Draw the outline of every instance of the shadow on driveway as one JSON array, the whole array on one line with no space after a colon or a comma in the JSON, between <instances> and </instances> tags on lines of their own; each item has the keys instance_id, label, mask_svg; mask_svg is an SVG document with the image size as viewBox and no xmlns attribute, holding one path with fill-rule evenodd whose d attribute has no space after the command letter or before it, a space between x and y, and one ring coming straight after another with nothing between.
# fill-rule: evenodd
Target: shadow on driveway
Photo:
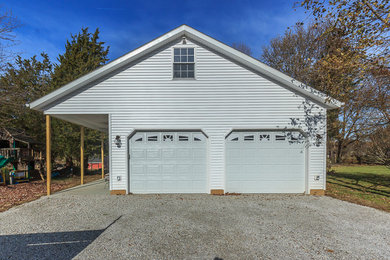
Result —
<instances>
[{"instance_id":1,"label":"shadow on driveway","mask_svg":"<svg viewBox=\"0 0 390 260\"><path fill-rule=\"evenodd\" d=\"M122 217L120 216L104 229L96 230L77 231L63 232L43 233L9 235L0 236L0 259L72 259L90 244L100 235Z\"/></svg>"}]
</instances>

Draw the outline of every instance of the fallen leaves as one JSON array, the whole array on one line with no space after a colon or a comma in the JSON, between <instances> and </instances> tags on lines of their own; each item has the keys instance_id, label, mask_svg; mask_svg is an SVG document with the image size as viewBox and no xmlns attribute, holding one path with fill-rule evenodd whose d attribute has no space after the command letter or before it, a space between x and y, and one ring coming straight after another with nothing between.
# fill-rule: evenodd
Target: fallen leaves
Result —
<instances>
[{"instance_id":1,"label":"fallen leaves","mask_svg":"<svg viewBox=\"0 0 390 260\"><path fill-rule=\"evenodd\" d=\"M40 180L35 181L31 181L27 183L23 183L12 185L4 186L0 186L0 212L5 211L12 207L28 202L35 200L45 195L47 191L46 186L46 182ZM53 180L51 187L53 193L61 190L76 186L80 184L80 177L74 177L70 178L61 180ZM101 175L88 175L85 178L85 183L99 179Z\"/></svg>"}]
</instances>

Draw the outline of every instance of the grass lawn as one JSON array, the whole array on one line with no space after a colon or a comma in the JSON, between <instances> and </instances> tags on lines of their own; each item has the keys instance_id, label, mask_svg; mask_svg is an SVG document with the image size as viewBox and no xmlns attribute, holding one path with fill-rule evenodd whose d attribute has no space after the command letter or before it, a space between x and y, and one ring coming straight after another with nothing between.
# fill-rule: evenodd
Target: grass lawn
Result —
<instances>
[{"instance_id":1,"label":"grass lawn","mask_svg":"<svg viewBox=\"0 0 390 260\"><path fill-rule=\"evenodd\" d=\"M328 173L327 178L327 188L326 195L335 198L379 209L390 212L390 169L383 166L335 166L331 168L335 173Z\"/></svg>"},{"instance_id":2,"label":"grass lawn","mask_svg":"<svg viewBox=\"0 0 390 260\"><path fill-rule=\"evenodd\" d=\"M5 211L12 207L28 202L35 200L45 195L47 191L46 186L46 182L41 180L36 180L25 183L16 184L14 185L0 186L0 212ZM80 184L80 176L74 176L70 178L53 178L51 187L53 193L62 190L76 186ZM101 174L94 174L92 175L84 175L84 183L86 183L100 179L101 179Z\"/></svg>"}]
</instances>

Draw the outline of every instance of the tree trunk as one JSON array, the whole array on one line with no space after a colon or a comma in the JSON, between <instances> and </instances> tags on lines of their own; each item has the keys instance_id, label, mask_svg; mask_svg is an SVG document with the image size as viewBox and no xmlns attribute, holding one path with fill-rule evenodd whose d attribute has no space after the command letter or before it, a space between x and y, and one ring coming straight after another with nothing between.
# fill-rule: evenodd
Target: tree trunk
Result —
<instances>
[{"instance_id":1,"label":"tree trunk","mask_svg":"<svg viewBox=\"0 0 390 260\"><path fill-rule=\"evenodd\" d=\"M340 139L337 144L337 154L336 161L338 164L341 163L342 159L341 157L342 153L343 142Z\"/></svg>"}]
</instances>

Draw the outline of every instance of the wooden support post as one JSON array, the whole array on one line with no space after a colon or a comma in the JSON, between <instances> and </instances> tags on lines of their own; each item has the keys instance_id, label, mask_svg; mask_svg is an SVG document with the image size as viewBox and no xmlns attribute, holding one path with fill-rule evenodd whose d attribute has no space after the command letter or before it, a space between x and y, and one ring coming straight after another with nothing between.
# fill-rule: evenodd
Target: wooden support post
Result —
<instances>
[{"instance_id":1,"label":"wooden support post","mask_svg":"<svg viewBox=\"0 0 390 260\"><path fill-rule=\"evenodd\" d=\"M101 137L101 162L102 166L101 167L102 175L102 179L104 179L104 135L102 132Z\"/></svg>"},{"instance_id":2,"label":"wooden support post","mask_svg":"<svg viewBox=\"0 0 390 260\"><path fill-rule=\"evenodd\" d=\"M81 185L85 184L84 183L84 128L85 127L81 126L80 133L81 133L80 146L80 167L81 181Z\"/></svg>"},{"instance_id":3,"label":"wooden support post","mask_svg":"<svg viewBox=\"0 0 390 260\"><path fill-rule=\"evenodd\" d=\"M46 170L47 190L47 194L48 196L51 195L51 119L49 115L46 115Z\"/></svg>"}]
</instances>

